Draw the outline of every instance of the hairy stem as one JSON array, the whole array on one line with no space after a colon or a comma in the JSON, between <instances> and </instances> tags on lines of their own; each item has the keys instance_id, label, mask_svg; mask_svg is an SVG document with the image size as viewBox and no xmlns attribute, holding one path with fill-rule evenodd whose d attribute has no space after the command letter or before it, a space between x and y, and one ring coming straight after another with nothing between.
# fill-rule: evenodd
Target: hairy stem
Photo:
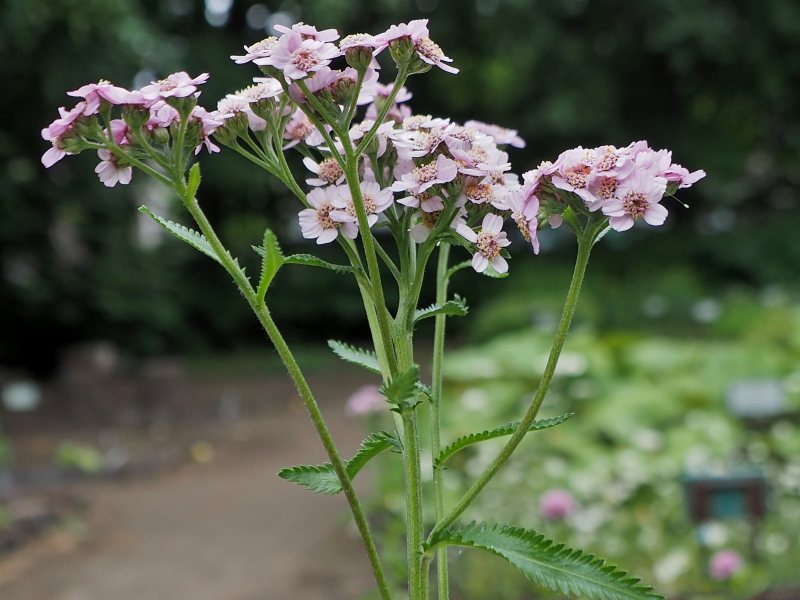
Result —
<instances>
[{"instance_id":1,"label":"hairy stem","mask_svg":"<svg viewBox=\"0 0 800 600\"><path fill-rule=\"evenodd\" d=\"M432 365L431 400L431 454L435 457L439 455L441 449L440 430L440 412L442 389L442 372L446 319L446 314L435 315L435 322ZM447 296L448 280L447 276L450 245L442 242L439 249L436 280L437 284L436 293L436 303L441 306L446 302ZM437 550L436 560L438 600L447 600L449 596L448 569L447 560L447 548L443 547ZM433 467L433 481L435 516L437 522L443 518L445 512L443 488L443 474L441 469ZM423 573L428 573L426 568Z\"/></svg>"}]
</instances>

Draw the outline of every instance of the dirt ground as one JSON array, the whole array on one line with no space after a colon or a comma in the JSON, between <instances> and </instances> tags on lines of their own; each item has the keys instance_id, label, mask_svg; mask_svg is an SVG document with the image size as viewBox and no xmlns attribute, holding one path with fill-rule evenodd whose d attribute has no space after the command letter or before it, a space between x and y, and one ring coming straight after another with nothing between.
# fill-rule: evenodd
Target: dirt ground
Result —
<instances>
[{"instance_id":1,"label":"dirt ground","mask_svg":"<svg viewBox=\"0 0 800 600\"><path fill-rule=\"evenodd\" d=\"M271 393L290 398L265 412L224 425L209 423L181 432L185 439L208 439L213 455L206 449L201 462L189 460L151 476L81 484L79 492L88 502L87 514L0 560L0 599L5 600L318 600L355 600L371 588L372 580L360 542L347 515L344 497L316 495L276 477L278 469L292 464L324 462L324 454L300 401L283 381ZM320 394L320 404L343 454L353 453L363 435L362 422L343 413L344 398L361 382L348 378L317 382L315 388L330 391ZM358 482L364 491L368 477Z\"/></svg>"}]
</instances>

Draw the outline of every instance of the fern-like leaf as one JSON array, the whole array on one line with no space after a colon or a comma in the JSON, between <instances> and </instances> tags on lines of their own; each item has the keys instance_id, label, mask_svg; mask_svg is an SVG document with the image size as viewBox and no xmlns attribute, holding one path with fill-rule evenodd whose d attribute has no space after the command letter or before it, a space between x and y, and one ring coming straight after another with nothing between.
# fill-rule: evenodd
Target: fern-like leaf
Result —
<instances>
[{"instance_id":1,"label":"fern-like leaf","mask_svg":"<svg viewBox=\"0 0 800 600\"><path fill-rule=\"evenodd\" d=\"M342 491L341 484L331 463L326 463L322 465L302 465L283 469L278 473L279 477L303 486L315 493L336 494ZM383 431L370 434L363 442L359 449L351 459L345 462L346 470L351 481L370 460L385 450L389 449L402 450L402 445L399 439L393 434Z\"/></svg>"},{"instance_id":2,"label":"fern-like leaf","mask_svg":"<svg viewBox=\"0 0 800 600\"><path fill-rule=\"evenodd\" d=\"M463 298L455 294L454 299L448 301L441 305L432 305L426 308L415 311L414 319L414 323L426 318L432 317L437 315L456 316L467 316L468 308Z\"/></svg>"},{"instance_id":3,"label":"fern-like leaf","mask_svg":"<svg viewBox=\"0 0 800 600\"><path fill-rule=\"evenodd\" d=\"M146 215L175 237L193 247L216 261L222 263L208 241L202 234L178 223L164 219L154 213L147 207L143 205L138 208L139 212Z\"/></svg>"},{"instance_id":4,"label":"fern-like leaf","mask_svg":"<svg viewBox=\"0 0 800 600\"><path fill-rule=\"evenodd\" d=\"M413 365L406 370L397 374L380 386L380 393L385 396L390 403L399 406L407 406L412 407L416 405L416 401L421 392L419 377L419 366Z\"/></svg>"},{"instance_id":5,"label":"fern-like leaf","mask_svg":"<svg viewBox=\"0 0 800 600\"><path fill-rule=\"evenodd\" d=\"M441 450L434 463L437 467L441 467L452 455L469 446L477 443L496 438L511 435L515 432L520 422L512 422L499 427L481 432L466 435L459 438ZM560 424L572 417L576 413L568 413L555 417L542 419L534 421L529 428L528 432L546 429Z\"/></svg>"},{"instance_id":6,"label":"fern-like leaf","mask_svg":"<svg viewBox=\"0 0 800 600\"><path fill-rule=\"evenodd\" d=\"M507 525L495 525L480 523L471 523L442 531L431 540L430 546L443 544L477 548L489 551L504 558L535 583L556 592L575 598L587 598L591 600L663 600L663 597L653 592L651 587L641 583L639 579L592 555L554 542L533 531Z\"/></svg>"},{"instance_id":7,"label":"fern-like leaf","mask_svg":"<svg viewBox=\"0 0 800 600\"><path fill-rule=\"evenodd\" d=\"M285 264L294 264L311 266L330 270L340 274L345 274L352 273L354 270L352 266L340 265L328 262L310 254L295 254L285 258Z\"/></svg>"},{"instance_id":8,"label":"fern-like leaf","mask_svg":"<svg viewBox=\"0 0 800 600\"><path fill-rule=\"evenodd\" d=\"M274 233L270 230L266 228L261 246L252 246L253 250L262 257L261 275L259 280L258 291L259 297L263 297L272 280L286 260L282 253L280 246Z\"/></svg>"},{"instance_id":9,"label":"fern-like leaf","mask_svg":"<svg viewBox=\"0 0 800 600\"><path fill-rule=\"evenodd\" d=\"M347 362L358 365L376 374L380 374L380 366L377 357L374 352L356 347L336 340L329 340L328 345L335 354Z\"/></svg>"}]
</instances>

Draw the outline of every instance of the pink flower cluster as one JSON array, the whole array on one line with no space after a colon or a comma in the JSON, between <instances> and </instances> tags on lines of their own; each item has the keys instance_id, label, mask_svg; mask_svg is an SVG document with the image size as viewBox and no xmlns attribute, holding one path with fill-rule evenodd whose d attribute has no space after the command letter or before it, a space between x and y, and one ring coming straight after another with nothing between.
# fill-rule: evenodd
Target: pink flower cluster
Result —
<instances>
[{"instance_id":1,"label":"pink flower cluster","mask_svg":"<svg viewBox=\"0 0 800 600\"><path fill-rule=\"evenodd\" d=\"M521 215L537 213L544 204L552 225L558 226L567 193L573 194L589 212L599 211L609 218L609 226L618 231L626 231L640 218L650 225L663 225L668 213L666 207L661 203L662 199L679 188L687 188L706 175L702 169L691 173L680 165L673 163L670 150L652 150L645 141L640 141L619 149L610 145L587 149L579 147L562 152L555 162L544 162L536 169L523 174L523 184L519 198L514 201L515 208Z\"/></svg>"},{"instance_id":2,"label":"pink flower cluster","mask_svg":"<svg viewBox=\"0 0 800 600\"><path fill-rule=\"evenodd\" d=\"M278 70L289 84L324 72L335 58L345 56L352 66L370 66L374 71L380 68L375 58L382 50L406 44L412 50L411 55L429 67L436 66L449 73L457 73L458 69L448 65L453 60L446 56L438 45L430 39L427 18L391 26L388 30L375 36L368 34L351 34L340 40L338 46L333 43L340 39L336 29L317 30L314 26L301 23L288 27L276 24L275 29L280 33L280 37L271 36L250 46L244 46L245 54L230 56L238 64L252 62L273 74Z\"/></svg>"},{"instance_id":3,"label":"pink flower cluster","mask_svg":"<svg viewBox=\"0 0 800 600\"><path fill-rule=\"evenodd\" d=\"M134 156L139 134L152 141L169 139L169 128L180 120L180 113L176 106L180 101L191 98L193 102L188 120L193 126L193 139L195 143L195 155L204 146L211 152L219 152L219 147L211 141L211 135L222 123L216 116L193 103L200 94L196 87L208 80L208 73L193 78L184 72L178 72L133 91L116 86L106 81L85 85L67 94L82 99L71 109L59 108L60 117L42 130L41 136L53 145L42 157L43 166L49 168L68 154L75 154L87 149L96 149L101 160L95 170L101 182L110 188L118 183L125 184L131 182L132 168L127 155ZM100 124L104 105L111 108L118 107L123 111L123 118L112 119L106 124Z\"/></svg>"},{"instance_id":4,"label":"pink flower cluster","mask_svg":"<svg viewBox=\"0 0 800 600\"><path fill-rule=\"evenodd\" d=\"M569 491L561 489L550 489L540 496L539 507L541 516L546 519L551 520L562 520L574 514L577 509L577 503L572 495Z\"/></svg>"}]
</instances>

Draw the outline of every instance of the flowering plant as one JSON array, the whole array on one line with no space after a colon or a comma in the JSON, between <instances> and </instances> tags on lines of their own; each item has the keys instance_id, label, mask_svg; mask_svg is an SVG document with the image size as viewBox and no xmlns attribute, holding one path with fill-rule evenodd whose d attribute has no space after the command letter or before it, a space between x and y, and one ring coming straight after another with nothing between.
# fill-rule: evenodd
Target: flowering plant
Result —
<instances>
[{"instance_id":1,"label":"flowering plant","mask_svg":"<svg viewBox=\"0 0 800 600\"><path fill-rule=\"evenodd\" d=\"M438 68L448 73L458 73L440 47L430 39L426 19L393 26L379 35L355 34L340 39L336 29L318 30L311 25L275 26L280 34L244 48L246 54L231 57L238 64L254 63L262 72L253 85L223 98L213 112L198 105L199 88L209 77L175 73L132 92L101 80L68 93L82 99L41 132L53 144L41 159L46 168L68 155L95 149L101 161L95 170L105 186L130 183L134 167L172 189L196 223L199 232L160 217L144 206L139 209L175 236L216 261L228 272L272 341L296 386L331 462L324 465L286 468L278 475L320 493L345 493L383 599L392 597L368 523L351 482L367 461L387 449L401 453L405 473L408 591L411 600L429 598L429 568L436 561L438 598L448 598L447 546L464 546L486 550L506 559L537 584L575 597L606 598L659 598L636 579L590 555L556 544L531 530L505 525L459 522L462 515L530 432L556 426L572 415L537 420L573 315L592 246L610 229L625 231L640 219L651 225L662 225L668 213L661 200L704 176L672 163L670 152L637 142L624 147L575 148L523 175L521 184L502 147L525 145L515 131L475 121L460 123L410 112L407 78ZM520 421L443 443L439 428L446 317L468 313L462 297L447 298L450 276L465 267L495 278L507 275L510 239L503 228L509 218L536 254L540 227L566 225L577 238L577 261L557 332L537 392ZM280 269L287 264L308 265L353 277L362 296L375 350L363 350L335 340L329 343L336 355L381 376L380 392L395 416L396 432L372 432L352 460L341 458L307 383L267 306L268 291ZM219 153L221 144L278 178L303 205L297 216L303 237L323 244L337 242L347 264L332 264L310 254L285 256L270 229L255 250L263 258L260 276L253 282L222 242L199 205L200 167L191 158L203 150ZM447 459L469 445L508 435L509 441L453 507L445 506L441 483ZM424 521L418 412L430 411L434 519ZM423 384L414 356L415 323L427 318L436 319L431 385ZM417 306L429 261L437 250L436 303L426 308ZM380 84L377 57L386 49L397 69L393 83ZM301 153L308 175L301 186L286 160L289 148ZM386 279L398 287L398 305L388 306L384 292ZM472 259L450 264L452 248L468 250ZM345 69L329 66L343 58Z\"/></svg>"}]
</instances>

